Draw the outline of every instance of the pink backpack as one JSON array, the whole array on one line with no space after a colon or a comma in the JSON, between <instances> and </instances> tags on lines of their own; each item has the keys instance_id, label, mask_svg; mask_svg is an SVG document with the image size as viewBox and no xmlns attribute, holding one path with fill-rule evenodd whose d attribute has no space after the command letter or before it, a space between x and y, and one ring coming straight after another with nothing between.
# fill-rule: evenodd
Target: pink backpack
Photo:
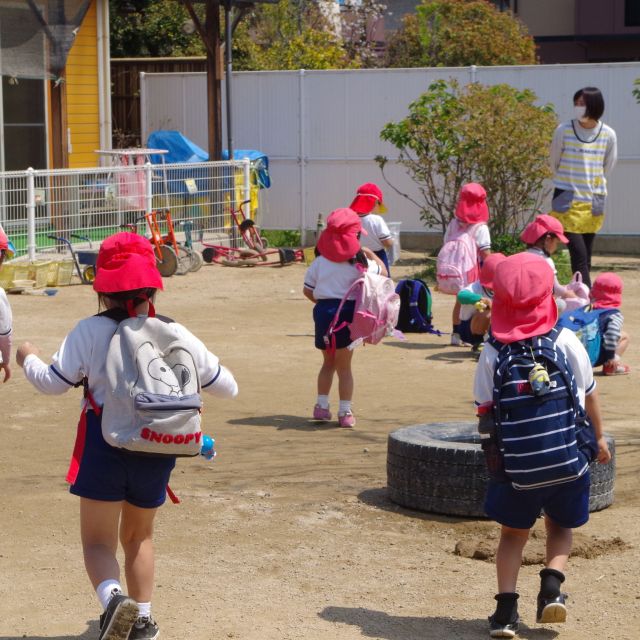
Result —
<instances>
[{"instance_id":1,"label":"pink backpack","mask_svg":"<svg viewBox=\"0 0 640 640\"><path fill-rule=\"evenodd\" d=\"M566 303L565 311L578 309L586 305L590 304L590 288L583 281L581 272L575 272L572 279L566 288L572 291L576 294L576 298L568 298L564 299L565 305Z\"/></svg>"},{"instance_id":2,"label":"pink backpack","mask_svg":"<svg viewBox=\"0 0 640 640\"><path fill-rule=\"evenodd\" d=\"M456 295L462 288L479 279L478 251L476 243L469 231L469 227L462 227L457 224L448 230L448 239L441 248L437 257L436 274L438 290L443 293Z\"/></svg>"},{"instance_id":3,"label":"pink backpack","mask_svg":"<svg viewBox=\"0 0 640 640\"><path fill-rule=\"evenodd\" d=\"M352 349L363 343L377 344L386 336L394 336L404 340L403 334L395 329L400 308L400 296L396 294L394 282L389 278L381 275L368 272L364 272L362 276L354 282L345 294L332 321L324 338L329 350L335 350L335 333L349 324L352 343L347 348ZM357 290L352 323L343 322L338 324L339 315L348 296Z\"/></svg>"}]
</instances>

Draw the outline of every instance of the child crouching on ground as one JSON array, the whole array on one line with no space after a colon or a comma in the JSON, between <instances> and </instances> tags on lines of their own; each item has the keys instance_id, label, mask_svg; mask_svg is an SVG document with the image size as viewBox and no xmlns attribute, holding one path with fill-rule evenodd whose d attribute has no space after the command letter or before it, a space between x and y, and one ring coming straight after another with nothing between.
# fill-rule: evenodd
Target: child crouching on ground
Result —
<instances>
[{"instance_id":1,"label":"child crouching on ground","mask_svg":"<svg viewBox=\"0 0 640 640\"><path fill-rule=\"evenodd\" d=\"M609 310L600 316L600 329L602 337L600 356L594 366L602 364L604 376L625 375L630 373L630 367L622 363L620 358L629 345L629 335L622 330L624 319L620 309L622 302L623 282L615 273L607 272L597 276L592 285L591 292L592 308L598 310Z\"/></svg>"},{"instance_id":2,"label":"child crouching on ground","mask_svg":"<svg viewBox=\"0 0 640 640\"><path fill-rule=\"evenodd\" d=\"M501 253L495 253L487 256L480 270L479 279L461 290L457 295L457 300L460 304L458 332L461 339L466 343L471 344L474 351L478 351L485 339L485 334L489 331L491 310L491 302L493 295L493 277L496 266L506 257Z\"/></svg>"},{"instance_id":3,"label":"child crouching on ground","mask_svg":"<svg viewBox=\"0 0 640 640\"><path fill-rule=\"evenodd\" d=\"M7 382L11 376L11 368L10 364L11 350L12 326L12 311L6 294L3 288L0 286L0 368L3 372L3 382ZM0 228L0 269L5 258L14 256L6 234Z\"/></svg>"},{"instance_id":4,"label":"child crouching on ground","mask_svg":"<svg viewBox=\"0 0 640 640\"><path fill-rule=\"evenodd\" d=\"M104 611L100 617L99 640L155 640L160 634L152 616L151 601L154 584L153 526L157 509L164 503L170 476L177 459L172 455L139 454L109 444L103 435L103 405L108 393L112 394L106 362L110 344L120 324L113 316L141 319L140 331L155 314L153 302L157 290L163 288L162 279L157 269L153 247L145 237L123 232L105 239L99 250L94 288L100 305L107 311L81 320L65 338L48 367L38 356L39 350L27 341L17 350L17 362L30 382L42 393L59 395L79 385L85 386L85 397L72 466L69 472L70 492L80 497L80 526L85 568ZM237 393L237 385L232 375L204 345L182 325L165 318L166 330L177 349L189 354L200 382L198 388L219 397L234 397ZM123 594L119 564L116 555L119 540L123 547L128 595ZM178 413L176 400L163 413L165 422L170 422ZM153 359L144 373L166 381L166 369L151 370ZM191 382L191 371L182 367L179 382ZM147 404L158 397L147 394ZM182 392L172 390L172 396L178 398ZM170 375L167 384L173 389Z\"/></svg>"},{"instance_id":5,"label":"child crouching on ground","mask_svg":"<svg viewBox=\"0 0 640 640\"><path fill-rule=\"evenodd\" d=\"M564 234L563 226L557 219L545 214L541 214L525 227L520 237L527 246L527 252L537 255L545 259L554 272L553 294L561 314L566 307L564 300L568 298L575 298L576 294L568 288L560 284L557 277L557 270L551 256L557 251L558 243L568 244L569 240Z\"/></svg>"},{"instance_id":6,"label":"child crouching on ground","mask_svg":"<svg viewBox=\"0 0 640 640\"><path fill-rule=\"evenodd\" d=\"M353 351L347 348L351 342L349 324L353 319L355 298L346 301L340 313L338 324L347 323L343 328L333 334L335 338L335 348L325 343L325 336L343 298L353 283L366 271L387 275L383 262L369 250L361 248L359 239L362 229L360 218L353 210L344 208L333 211L327 219L327 226L320 236L316 248L318 255L305 273L303 293L314 304L313 315L315 326L315 347L322 351L323 361L317 380L317 400L313 410L313 419L323 421L331 420L329 397L334 374L338 375L339 397L338 425L349 429L357 424L351 408L354 384L351 366Z\"/></svg>"},{"instance_id":7,"label":"child crouching on ground","mask_svg":"<svg viewBox=\"0 0 640 640\"><path fill-rule=\"evenodd\" d=\"M589 464L595 457L601 463L608 463L611 457L603 431L598 396L589 357L576 335L568 329L556 330L557 307L553 298L554 272L544 260L525 252L510 256L497 265L493 280L494 293L491 323L492 336L481 353L475 375L474 394L478 410L480 436L489 474L485 512L502 526L496 559L498 589L496 610L489 618L490 637L515 637L519 625L517 582L523 551L531 529L543 509L547 536L545 569L541 570L536 619L537 623L564 622L566 618L565 595L560 591L572 543L572 529L586 523L589 517Z\"/></svg>"}]
</instances>

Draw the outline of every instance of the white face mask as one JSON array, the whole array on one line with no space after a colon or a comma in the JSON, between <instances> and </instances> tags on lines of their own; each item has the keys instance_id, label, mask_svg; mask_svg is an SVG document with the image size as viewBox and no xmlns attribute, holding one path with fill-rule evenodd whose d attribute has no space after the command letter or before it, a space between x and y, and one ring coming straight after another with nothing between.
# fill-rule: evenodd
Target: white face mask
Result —
<instances>
[{"instance_id":1,"label":"white face mask","mask_svg":"<svg viewBox=\"0 0 640 640\"><path fill-rule=\"evenodd\" d=\"M586 108L585 106L574 106L574 117L579 120L585 118Z\"/></svg>"}]
</instances>

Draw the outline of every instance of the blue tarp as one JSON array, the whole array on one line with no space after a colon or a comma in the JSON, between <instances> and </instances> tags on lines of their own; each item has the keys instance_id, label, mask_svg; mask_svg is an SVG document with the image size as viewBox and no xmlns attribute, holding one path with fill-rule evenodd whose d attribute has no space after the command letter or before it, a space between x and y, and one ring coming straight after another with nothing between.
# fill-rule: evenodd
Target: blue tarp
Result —
<instances>
[{"instance_id":1,"label":"blue tarp","mask_svg":"<svg viewBox=\"0 0 640 640\"><path fill-rule=\"evenodd\" d=\"M152 164L161 164L163 161L168 164L177 163L195 163L207 161L209 157L207 152L190 140L180 132L175 130L159 130L151 133L148 138L147 143L148 148L159 149L166 149L169 153L161 155L157 154L150 156ZM252 177L255 184L261 188L269 188L271 184L268 167L269 163L267 155L260 151L254 150L239 149L234 151L234 160L249 158L252 164ZM223 150L222 159L227 160L229 156L228 150ZM170 175L174 171L168 171L169 180L176 179ZM186 191L186 187L180 190ZM199 177L194 174L194 178Z\"/></svg>"}]
</instances>

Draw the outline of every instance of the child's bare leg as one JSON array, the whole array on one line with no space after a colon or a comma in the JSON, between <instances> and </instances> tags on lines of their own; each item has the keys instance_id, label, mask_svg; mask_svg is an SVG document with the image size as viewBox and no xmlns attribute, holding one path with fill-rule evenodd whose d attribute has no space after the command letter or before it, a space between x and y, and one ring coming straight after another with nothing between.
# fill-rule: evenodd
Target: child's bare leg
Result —
<instances>
[{"instance_id":1,"label":"child's bare leg","mask_svg":"<svg viewBox=\"0 0 640 640\"><path fill-rule=\"evenodd\" d=\"M118 541L118 528L122 502L107 502L80 498L80 514L81 536L85 567L89 578L94 588L104 581L110 579L120 582L120 568L116 556Z\"/></svg>"},{"instance_id":2,"label":"child's bare leg","mask_svg":"<svg viewBox=\"0 0 640 640\"><path fill-rule=\"evenodd\" d=\"M629 344L629 335L625 332L621 332L620 339L618 344L615 350L616 355L621 356L626 350Z\"/></svg>"},{"instance_id":3,"label":"child's bare leg","mask_svg":"<svg viewBox=\"0 0 640 640\"><path fill-rule=\"evenodd\" d=\"M545 515L545 524L547 536L546 545L546 567L557 571L564 572L572 546L572 529L561 527Z\"/></svg>"},{"instance_id":4,"label":"child's bare leg","mask_svg":"<svg viewBox=\"0 0 640 640\"><path fill-rule=\"evenodd\" d=\"M454 327L460 323L460 313L461 303L456 299L452 312L452 324Z\"/></svg>"},{"instance_id":5,"label":"child's bare leg","mask_svg":"<svg viewBox=\"0 0 640 640\"><path fill-rule=\"evenodd\" d=\"M151 602L154 583L154 569L153 522L158 508L140 508L125 502L123 506L120 530L120 540L125 554L125 572L128 594L138 602Z\"/></svg>"},{"instance_id":6,"label":"child's bare leg","mask_svg":"<svg viewBox=\"0 0 640 640\"><path fill-rule=\"evenodd\" d=\"M525 545L528 539L529 533L529 529L518 529L502 526L501 535L496 555L496 567L499 593L516 593L517 580L522 561L522 553Z\"/></svg>"},{"instance_id":7,"label":"child's bare leg","mask_svg":"<svg viewBox=\"0 0 640 640\"><path fill-rule=\"evenodd\" d=\"M489 329L490 323L490 312L487 310L481 312L477 312L472 316L470 324L471 332L476 335L482 335L486 334Z\"/></svg>"},{"instance_id":8,"label":"child's bare leg","mask_svg":"<svg viewBox=\"0 0 640 640\"><path fill-rule=\"evenodd\" d=\"M351 366L353 351L345 348L335 350L335 370L338 376L339 388L339 397L341 401L351 401L353 396L354 383Z\"/></svg>"},{"instance_id":9,"label":"child's bare leg","mask_svg":"<svg viewBox=\"0 0 640 640\"><path fill-rule=\"evenodd\" d=\"M322 350L323 359L323 363L318 374L317 385L317 390L319 395L329 395L331 389L334 373L336 369L335 360L335 356L337 352L331 353L327 350Z\"/></svg>"}]
</instances>

